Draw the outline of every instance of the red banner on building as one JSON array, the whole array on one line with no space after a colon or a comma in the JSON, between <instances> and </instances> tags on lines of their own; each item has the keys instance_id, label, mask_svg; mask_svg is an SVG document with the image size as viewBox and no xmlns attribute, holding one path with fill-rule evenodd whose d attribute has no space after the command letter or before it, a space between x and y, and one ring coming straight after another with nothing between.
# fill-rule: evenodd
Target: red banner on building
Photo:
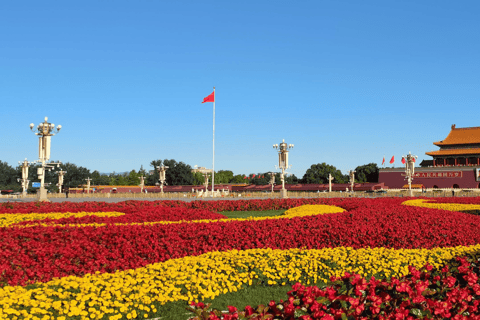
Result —
<instances>
[{"instance_id":1,"label":"red banner on building","mask_svg":"<svg viewBox=\"0 0 480 320\"><path fill-rule=\"evenodd\" d=\"M463 172L461 171L450 171L446 172L419 172L415 173L415 178L462 178L463 176Z\"/></svg>"}]
</instances>

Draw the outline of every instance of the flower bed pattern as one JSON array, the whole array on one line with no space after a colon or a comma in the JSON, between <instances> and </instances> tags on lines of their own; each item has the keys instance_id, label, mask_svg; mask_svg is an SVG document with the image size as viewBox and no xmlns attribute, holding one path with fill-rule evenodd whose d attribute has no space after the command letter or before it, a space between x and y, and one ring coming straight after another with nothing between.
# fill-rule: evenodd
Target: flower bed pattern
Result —
<instances>
[{"instance_id":1,"label":"flower bed pattern","mask_svg":"<svg viewBox=\"0 0 480 320\"><path fill-rule=\"evenodd\" d=\"M68 213L68 206L52 204L39 206L10 204L0 206L5 222L0 230L0 317L13 318L42 317L47 314L57 317L100 318L106 315L136 317L141 309L143 318L155 311L152 302L200 299L238 290L244 286L258 283L269 285L300 282L308 284L327 280L331 275L340 276L347 271L367 276L388 277L408 274L407 265L419 267L427 263L438 266L455 256L480 250L479 216L403 204L401 199L294 199L290 200L254 200L231 204L227 201L186 203L170 201L162 202L128 202L121 204L72 204L72 213ZM295 208L287 211L283 218L227 219L206 209L222 210L226 208L250 210L254 208L266 209ZM63 212L60 219L53 219L49 212ZM40 212L47 220L39 222ZM83 214L91 209L94 214ZM306 204L315 205L294 208Z\"/></svg>"}]
</instances>

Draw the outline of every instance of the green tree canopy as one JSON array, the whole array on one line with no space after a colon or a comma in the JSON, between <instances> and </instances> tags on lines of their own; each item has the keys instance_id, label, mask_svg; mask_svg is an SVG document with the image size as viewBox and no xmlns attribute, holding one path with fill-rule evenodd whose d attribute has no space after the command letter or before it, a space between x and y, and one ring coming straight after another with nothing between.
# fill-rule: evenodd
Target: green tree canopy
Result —
<instances>
[{"instance_id":1,"label":"green tree canopy","mask_svg":"<svg viewBox=\"0 0 480 320\"><path fill-rule=\"evenodd\" d=\"M91 184L94 185L110 185L110 179L108 175L104 174L100 174L99 171L96 170L92 172L90 178L92 179Z\"/></svg>"},{"instance_id":2,"label":"green tree canopy","mask_svg":"<svg viewBox=\"0 0 480 320\"><path fill-rule=\"evenodd\" d=\"M233 180L234 175L232 171L226 170L221 170L217 172L215 172L215 184L226 184Z\"/></svg>"},{"instance_id":3,"label":"green tree canopy","mask_svg":"<svg viewBox=\"0 0 480 320\"><path fill-rule=\"evenodd\" d=\"M138 173L134 170L132 170L126 177L126 181L127 185L132 186L136 186L140 185L140 175L142 175Z\"/></svg>"},{"instance_id":4,"label":"green tree canopy","mask_svg":"<svg viewBox=\"0 0 480 320\"><path fill-rule=\"evenodd\" d=\"M193 184L198 186L199 185L203 185L205 183L205 179L203 174L200 172L196 172L192 175L194 175L194 182Z\"/></svg>"},{"instance_id":5,"label":"green tree canopy","mask_svg":"<svg viewBox=\"0 0 480 320\"><path fill-rule=\"evenodd\" d=\"M333 183L348 183L348 177L342 174L340 170L336 169L336 167L329 165L325 163L314 164L308 169L302 179L304 183L311 184L328 184L328 177L330 173L334 178Z\"/></svg>"},{"instance_id":6,"label":"green tree canopy","mask_svg":"<svg viewBox=\"0 0 480 320\"><path fill-rule=\"evenodd\" d=\"M145 184L149 186L154 186L159 180L159 173L157 169L159 167L162 165L162 160L152 160L150 163L150 164L153 168L153 174L148 175L145 181Z\"/></svg>"},{"instance_id":7,"label":"green tree canopy","mask_svg":"<svg viewBox=\"0 0 480 320\"><path fill-rule=\"evenodd\" d=\"M285 179L285 183L288 184L297 184L299 179L293 174L289 174Z\"/></svg>"},{"instance_id":8,"label":"green tree canopy","mask_svg":"<svg viewBox=\"0 0 480 320\"><path fill-rule=\"evenodd\" d=\"M21 178L21 168L20 171L19 171L12 167L6 162L4 162L0 161L0 189L3 190L9 190L20 191L21 189L20 183L17 180L17 178Z\"/></svg>"},{"instance_id":9,"label":"green tree canopy","mask_svg":"<svg viewBox=\"0 0 480 320\"><path fill-rule=\"evenodd\" d=\"M246 183L246 180L244 179L245 175L241 174L240 174L233 176L233 177L230 181L230 183L239 184Z\"/></svg>"},{"instance_id":10,"label":"green tree canopy","mask_svg":"<svg viewBox=\"0 0 480 320\"><path fill-rule=\"evenodd\" d=\"M379 169L376 163L370 163L368 164L356 167L355 172L355 180L361 183L366 182L374 182L374 183L378 182L379 173Z\"/></svg>"},{"instance_id":11,"label":"green tree canopy","mask_svg":"<svg viewBox=\"0 0 480 320\"><path fill-rule=\"evenodd\" d=\"M60 165L60 169L55 168L55 170L47 172L45 180L51 183L51 185L56 185L58 182L58 174L55 172L59 170L67 171L64 177L64 187L71 187L75 188L88 183L85 179L92 178L90 170L84 167L78 166L72 163L68 162Z\"/></svg>"},{"instance_id":12,"label":"green tree canopy","mask_svg":"<svg viewBox=\"0 0 480 320\"><path fill-rule=\"evenodd\" d=\"M163 162L164 165L170 167L166 171L166 181L168 185L193 185L194 179L193 173L190 171L192 170L191 166L186 164L182 162L177 162L171 158L171 160L165 159Z\"/></svg>"},{"instance_id":13,"label":"green tree canopy","mask_svg":"<svg viewBox=\"0 0 480 320\"><path fill-rule=\"evenodd\" d=\"M190 171L192 170L191 166L186 164L182 162L177 162L173 159L170 160L166 159L164 160L155 160L151 161L151 165L154 169L153 175L149 175L146 180L146 185L155 185L159 180L159 174L157 168L163 165L170 167L166 171L165 176L167 185L193 185L195 180L193 173Z\"/></svg>"}]
</instances>

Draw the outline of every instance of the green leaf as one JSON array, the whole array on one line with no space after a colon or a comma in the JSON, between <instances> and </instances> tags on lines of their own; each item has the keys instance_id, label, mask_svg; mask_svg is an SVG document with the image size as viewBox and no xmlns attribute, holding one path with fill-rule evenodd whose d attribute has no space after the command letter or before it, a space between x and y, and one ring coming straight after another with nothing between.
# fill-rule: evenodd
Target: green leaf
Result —
<instances>
[{"instance_id":1,"label":"green leaf","mask_svg":"<svg viewBox=\"0 0 480 320\"><path fill-rule=\"evenodd\" d=\"M261 313L266 309L264 305L263 306L262 304L258 306L256 310L258 313Z\"/></svg>"},{"instance_id":2,"label":"green leaf","mask_svg":"<svg viewBox=\"0 0 480 320\"><path fill-rule=\"evenodd\" d=\"M422 311L419 309L415 308L413 309L412 310L411 308L410 313L418 317L419 318L423 317Z\"/></svg>"},{"instance_id":3,"label":"green leaf","mask_svg":"<svg viewBox=\"0 0 480 320\"><path fill-rule=\"evenodd\" d=\"M331 302L328 298L324 297L319 297L315 300L319 303L323 304L327 306L331 304Z\"/></svg>"},{"instance_id":4,"label":"green leaf","mask_svg":"<svg viewBox=\"0 0 480 320\"><path fill-rule=\"evenodd\" d=\"M341 316L342 320L348 320L348 318L346 314L344 313L342 313Z\"/></svg>"}]
</instances>

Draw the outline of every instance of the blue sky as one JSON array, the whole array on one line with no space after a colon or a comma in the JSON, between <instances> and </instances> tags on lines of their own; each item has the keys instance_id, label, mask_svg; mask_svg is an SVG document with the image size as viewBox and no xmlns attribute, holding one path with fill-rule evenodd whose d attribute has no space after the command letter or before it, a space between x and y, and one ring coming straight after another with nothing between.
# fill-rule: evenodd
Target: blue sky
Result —
<instances>
[{"instance_id":1,"label":"blue sky","mask_svg":"<svg viewBox=\"0 0 480 320\"><path fill-rule=\"evenodd\" d=\"M454 122L458 127L479 126L480 86L480 2L476 1L317 1L12 1L0 3L0 107L2 126L0 137L0 159L14 165L25 158L33 160L38 157L38 141L28 126L48 116L50 121L64 127L52 140L52 159L72 163L102 172L121 172L148 166L153 159L173 159L193 165L212 167L212 103L200 103L216 86L216 170L231 170L238 174L273 171L278 160L272 145L283 140L296 146L290 153L291 173L301 177L312 164L326 162L343 171L371 162L380 164L385 154L387 162L394 154L399 167L401 155L410 151L423 159L430 159L425 152L439 149L431 143L445 138Z\"/></svg>"}]
</instances>

